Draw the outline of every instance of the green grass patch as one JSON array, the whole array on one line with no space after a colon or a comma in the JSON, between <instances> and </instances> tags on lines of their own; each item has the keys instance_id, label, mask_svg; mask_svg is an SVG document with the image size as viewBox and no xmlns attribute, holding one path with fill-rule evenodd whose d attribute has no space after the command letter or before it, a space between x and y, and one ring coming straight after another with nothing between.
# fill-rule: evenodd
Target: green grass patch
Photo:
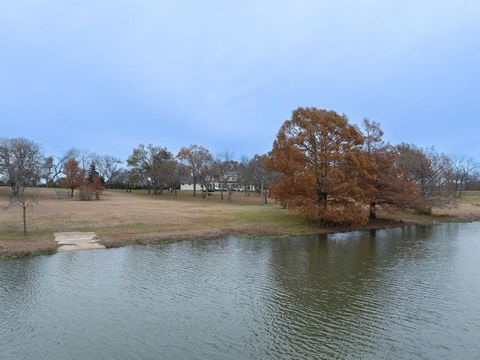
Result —
<instances>
[{"instance_id":1,"label":"green grass patch","mask_svg":"<svg viewBox=\"0 0 480 360\"><path fill-rule=\"evenodd\" d=\"M243 210L232 213L236 219L254 226L263 227L272 227L287 230L291 233L303 233L310 232L316 228L315 223L306 219L304 215L280 208L279 206L272 204L270 205L266 205L253 209Z\"/></svg>"}]
</instances>

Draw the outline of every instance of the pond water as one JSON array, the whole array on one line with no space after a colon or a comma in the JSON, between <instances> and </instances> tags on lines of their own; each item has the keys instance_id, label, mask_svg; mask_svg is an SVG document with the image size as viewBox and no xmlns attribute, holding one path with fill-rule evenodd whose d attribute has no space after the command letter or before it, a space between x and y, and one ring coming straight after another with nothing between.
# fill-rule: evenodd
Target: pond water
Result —
<instances>
[{"instance_id":1,"label":"pond water","mask_svg":"<svg viewBox=\"0 0 480 360\"><path fill-rule=\"evenodd\" d=\"M263 239L228 238L219 240L186 241L153 246L132 246L118 249L71 252L19 260L0 260L0 359L244 359L480 359L480 223L471 223L395 229L318 236Z\"/></svg>"}]
</instances>

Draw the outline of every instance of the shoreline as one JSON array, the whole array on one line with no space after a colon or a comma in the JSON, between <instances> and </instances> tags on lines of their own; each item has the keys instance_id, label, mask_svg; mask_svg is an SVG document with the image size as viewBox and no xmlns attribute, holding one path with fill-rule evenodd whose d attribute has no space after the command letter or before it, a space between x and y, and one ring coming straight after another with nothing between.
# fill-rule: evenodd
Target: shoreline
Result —
<instances>
[{"instance_id":1,"label":"shoreline","mask_svg":"<svg viewBox=\"0 0 480 360\"><path fill-rule=\"evenodd\" d=\"M327 234L345 232L402 227L412 225L431 225L445 223L480 221L480 192L467 193L461 201L454 201L433 208L433 215L420 214L412 210L398 210L387 208L378 208L378 218L363 225L336 226L322 225L317 222L306 219L303 215L283 208L273 203L266 205L259 205L259 197L237 194L232 201L222 201L218 194L214 194L207 200L193 197L191 192L182 192L175 196L171 194L151 195L141 192L128 193L113 190L105 192L100 201L84 202L71 199L57 199L53 189L40 189L38 204L28 213L29 235L23 238L19 222L22 210L16 208L2 213L0 220L0 258L18 258L41 255L50 255L57 252L59 245L55 240L54 233L95 233L98 237L98 243L108 248L113 248L139 244L153 244L196 239L201 240L232 236L260 237L268 237ZM0 201L7 199L9 188L0 187Z\"/></svg>"},{"instance_id":2,"label":"shoreline","mask_svg":"<svg viewBox=\"0 0 480 360\"><path fill-rule=\"evenodd\" d=\"M379 218L364 225L346 226L320 227L314 230L300 233L296 231L282 231L266 227L231 227L206 230L189 230L183 231L143 233L124 235L120 233L103 237L97 242L107 249L118 248L133 245L151 245L190 240L204 240L215 239L232 236L240 236L257 238L316 235L342 233L359 231L380 230L413 226L428 226L452 223L467 223L480 221L480 218L461 218L454 216L434 216L428 216L429 221L413 222ZM14 240L6 247L0 244L0 258L7 259L17 259L29 257L56 254L60 245L54 241L53 236L51 241L43 240L39 241L33 240ZM89 251L95 249L84 249ZM73 250L80 251L83 249Z\"/></svg>"}]
</instances>

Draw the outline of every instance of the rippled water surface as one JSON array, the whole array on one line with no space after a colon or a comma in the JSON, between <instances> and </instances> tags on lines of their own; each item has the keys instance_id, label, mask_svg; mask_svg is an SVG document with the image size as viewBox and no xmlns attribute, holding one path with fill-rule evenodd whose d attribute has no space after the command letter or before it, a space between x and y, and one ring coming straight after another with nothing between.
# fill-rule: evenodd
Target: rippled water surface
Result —
<instances>
[{"instance_id":1,"label":"rippled water surface","mask_svg":"<svg viewBox=\"0 0 480 360\"><path fill-rule=\"evenodd\" d=\"M22 260L0 260L0 359L303 359L480 359L480 223L397 229L321 236L255 240L239 238L203 241L186 241L163 245L65 253Z\"/></svg>"}]
</instances>

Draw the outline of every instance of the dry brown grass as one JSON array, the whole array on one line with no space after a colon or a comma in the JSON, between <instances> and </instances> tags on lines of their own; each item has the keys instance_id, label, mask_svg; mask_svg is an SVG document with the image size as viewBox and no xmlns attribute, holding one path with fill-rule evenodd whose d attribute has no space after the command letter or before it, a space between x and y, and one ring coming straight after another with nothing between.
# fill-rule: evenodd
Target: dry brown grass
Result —
<instances>
[{"instance_id":1,"label":"dry brown grass","mask_svg":"<svg viewBox=\"0 0 480 360\"><path fill-rule=\"evenodd\" d=\"M215 193L206 200L198 196L194 199L190 193L180 192L177 198L173 194L151 195L140 192L130 194L123 191L106 191L100 201L79 201L72 199L56 199L54 189L40 189L37 195L39 203L28 212L28 222L29 234L26 239L22 235L21 208L12 208L0 213L0 254L17 249L24 250L38 244L48 248L57 246L53 241L53 233L61 231L94 231L103 238L107 245L114 246L127 242L160 239L167 237L204 236L226 233L280 233L288 227L299 229L306 224L301 216L289 213L273 204L260 207L258 197L254 194L248 197L241 193L235 193L232 201L220 200L220 193ZM0 188L0 203L7 200L8 188Z\"/></svg>"},{"instance_id":2,"label":"dry brown grass","mask_svg":"<svg viewBox=\"0 0 480 360\"><path fill-rule=\"evenodd\" d=\"M208 200L192 197L190 192L180 192L178 197L168 193L163 195L148 195L144 192L127 193L123 191L106 191L100 201L79 201L72 199L56 199L54 189L41 189L38 194L38 204L28 212L29 235L25 239L22 235L21 209L16 207L0 213L0 255L23 253L48 253L56 250L56 244L53 240L53 233L63 231L95 231L103 240L107 246L119 246L131 243L140 243L169 240L182 238L222 236L226 234L266 235L271 234L298 234L352 229L350 228L320 228L314 223L305 220L301 215L285 210L274 204L260 206L258 197L254 194L248 197L241 193L235 193L232 201L220 200L220 193L214 193ZM409 223L436 223L455 220L480 220L480 207L476 206L477 196L470 195L457 204L443 209L435 209L433 217L408 212L383 211L379 213L384 219ZM0 188L0 203L5 202L8 196L8 188ZM392 225L381 221L368 226L375 227Z\"/></svg>"},{"instance_id":3,"label":"dry brown grass","mask_svg":"<svg viewBox=\"0 0 480 360\"><path fill-rule=\"evenodd\" d=\"M381 217L397 221L401 221L408 224L438 224L446 222L457 222L480 221L480 192L466 192L461 199L443 199L441 206L433 207L432 211L432 215L419 214L412 210L384 210L379 212Z\"/></svg>"}]
</instances>

